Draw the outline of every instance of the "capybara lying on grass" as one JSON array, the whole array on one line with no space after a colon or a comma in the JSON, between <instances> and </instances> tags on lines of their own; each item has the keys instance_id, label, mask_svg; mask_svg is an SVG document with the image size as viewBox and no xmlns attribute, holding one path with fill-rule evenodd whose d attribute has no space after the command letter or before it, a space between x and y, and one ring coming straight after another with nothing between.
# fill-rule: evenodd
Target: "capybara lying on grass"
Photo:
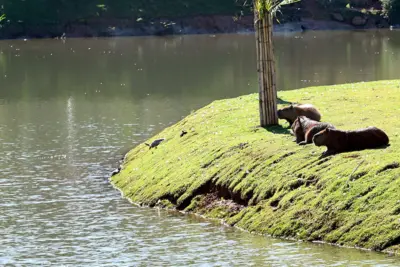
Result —
<instances>
[{"instance_id":1,"label":"capybara lying on grass","mask_svg":"<svg viewBox=\"0 0 400 267\"><path fill-rule=\"evenodd\" d=\"M316 121L310 119L305 116L299 116L294 122L291 127L292 131L296 138L296 143L300 145L304 145L312 142L314 135L323 130L327 128L335 129L333 128L335 128L332 124L321 122Z\"/></svg>"},{"instance_id":2,"label":"capybara lying on grass","mask_svg":"<svg viewBox=\"0 0 400 267\"><path fill-rule=\"evenodd\" d=\"M283 108L278 110L278 118L281 119L286 119L290 125L291 126L298 116L306 116L306 117L315 121L320 121L321 119L321 115L317 109L312 105L310 104L302 104L298 105L291 105L288 107Z\"/></svg>"},{"instance_id":3,"label":"capybara lying on grass","mask_svg":"<svg viewBox=\"0 0 400 267\"><path fill-rule=\"evenodd\" d=\"M318 133L314 136L313 141L316 146L327 146L327 150L321 155L325 156L332 155L338 153L352 151L356 151L366 149L376 148L388 145L389 143L389 139L385 132L375 127L370 127L354 131L344 131L333 129L328 128Z\"/></svg>"}]
</instances>

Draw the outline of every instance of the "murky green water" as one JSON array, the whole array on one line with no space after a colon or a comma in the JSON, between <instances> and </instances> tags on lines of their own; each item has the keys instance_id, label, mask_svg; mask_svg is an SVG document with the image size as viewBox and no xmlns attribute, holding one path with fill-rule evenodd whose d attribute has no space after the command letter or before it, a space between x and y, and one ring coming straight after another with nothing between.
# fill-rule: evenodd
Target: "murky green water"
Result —
<instances>
[{"instance_id":1,"label":"murky green water","mask_svg":"<svg viewBox=\"0 0 400 267\"><path fill-rule=\"evenodd\" d=\"M138 38L54 40L0 41L0 265L19 266L189 266L227 266L238 265L269 266L400 266L400 259L376 253L268 238L252 235L193 217L133 206L121 197L109 184L107 179L117 160L123 152L196 109L215 99L232 97L257 91L257 79L255 69L255 44L253 35L209 35L166 38ZM279 89L285 90L317 84L328 84L355 81L400 78L400 32L310 32L305 34L279 35L275 37Z\"/></svg>"}]
</instances>

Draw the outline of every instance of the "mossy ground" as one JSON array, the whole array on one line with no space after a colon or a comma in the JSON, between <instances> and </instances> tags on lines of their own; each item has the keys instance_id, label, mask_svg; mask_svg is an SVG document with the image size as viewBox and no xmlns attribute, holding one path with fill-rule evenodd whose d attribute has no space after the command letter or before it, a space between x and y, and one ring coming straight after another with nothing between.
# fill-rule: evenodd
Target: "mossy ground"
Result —
<instances>
[{"instance_id":1,"label":"mossy ground","mask_svg":"<svg viewBox=\"0 0 400 267\"><path fill-rule=\"evenodd\" d=\"M231 99L216 101L190 115L173 126L166 129L149 141L162 137L167 138L158 148L150 150L143 143L130 151L126 156L122 171L111 179L112 183L122 191L125 196L135 202L152 206L161 200L181 209L198 212L212 218L222 218L228 223L256 233L314 241L323 241L343 245L398 252L400 240L400 159L400 80L314 87L278 93L281 107L289 102L312 103L322 112L322 121L332 122L338 129L349 130L371 126L383 129L389 135L391 147L339 154L325 158L319 157L325 148L310 145L302 147L295 144L285 121L280 121L281 125L265 129L259 127L258 98L256 94ZM187 135L180 137L181 130L189 131ZM214 199L214 204L206 203L208 199Z\"/></svg>"}]
</instances>

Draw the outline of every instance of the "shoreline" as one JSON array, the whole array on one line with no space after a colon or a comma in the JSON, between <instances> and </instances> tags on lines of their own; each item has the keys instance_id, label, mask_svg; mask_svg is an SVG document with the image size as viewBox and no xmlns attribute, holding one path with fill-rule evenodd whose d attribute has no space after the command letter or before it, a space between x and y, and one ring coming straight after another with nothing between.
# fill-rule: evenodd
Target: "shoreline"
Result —
<instances>
[{"instance_id":1,"label":"shoreline","mask_svg":"<svg viewBox=\"0 0 400 267\"><path fill-rule=\"evenodd\" d=\"M377 251L361 247L353 246L340 245L338 244L321 241L310 241L304 240L288 237L275 236L267 234L262 234L255 232L251 232L243 228L236 225L230 225L222 219L217 219L208 217L199 213L193 212L187 212L173 208L164 207L161 205L149 206L151 205L145 205L133 202L132 200L126 197L121 189L115 186L112 182L110 176L109 181L114 189L118 191L123 199L125 199L131 204L139 208L157 209L161 209L174 214L181 214L185 216L191 215L202 219L207 221L211 221L221 225L225 227L231 228L231 227L238 230L252 235L256 235L269 238L276 238L285 241L302 242L314 244L320 244L332 246L340 248L351 249L355 249L364 251L368 252L381 253L389 256L394 255L400 255L400 253L393 251L388 250L382 251Z\"/></svg>"},{"instance_id":2,"label":"shoreline","mask_svg":"<svg viewBox=\"0 0 400 267\"><path fill-rule=\"evenodd\" d=\"M236 18L231 16L215 15L209 16L201 16L172 20L160 19L149 22L139 22L124 19L108 20L96 19L65 25L50 25L39 27L31 27L28 29L20 25L10 25L2 28L0 32L0 40L13 39L30 39L53 38L70 38L111 37L144 36L161 36L180 35L203 34L244 33L254 33L253 16L244 16L240 18ZM280 33L293 32L299 32L304 30L343 30L374 29L389 28L389 23L379 16L364 17L356 16L346 20L342 17L338 19L330 18L322 20L318 20L310 18L297 18L291 21L285 21L281 23L274 22L274 32ZM359 25L353 23L354 18L360 18L357 22Z\"/></svg>"}]
</instances>

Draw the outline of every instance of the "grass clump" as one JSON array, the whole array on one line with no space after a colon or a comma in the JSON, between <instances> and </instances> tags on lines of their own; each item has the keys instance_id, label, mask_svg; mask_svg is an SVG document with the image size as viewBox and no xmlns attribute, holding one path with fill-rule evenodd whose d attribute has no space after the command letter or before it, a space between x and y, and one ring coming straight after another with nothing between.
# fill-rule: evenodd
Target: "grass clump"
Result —
<instances>
[{"instance_id":1,"label":"grass clump","mask_svg":"<svg viewBox=\"0 0 400 267\"><path fill-rule=\"evenodd\" d=\"M209 217L222 219L228 223L256 233L314 241L322 241L377 250L397 251L400 243L400 136L400 121L398 117L400 110L400 80L386 81L314 87L278 93L281 103L294 102L314 104L322 113L322 120L332 123L339 129L350 130L372 126L383 129L389 135L391 147L386 148L344 153L324 158L318 158L325 149L310 145L302 147L294 143L286 122L280 121L282 125L264 129L259 127L258 96L254 94L231 99L216 101L190 115L176 124L166 129L149 141L165 136L165 141L156 149L149 150L143 143L131 150L126 156L122 171L111 179L112 183L122 191L124 196L135 202L152 206L166 199L178 209L202 213ZM189 132L184 137L179 136L183 129Z\"/></svg>"}]
</instances>

